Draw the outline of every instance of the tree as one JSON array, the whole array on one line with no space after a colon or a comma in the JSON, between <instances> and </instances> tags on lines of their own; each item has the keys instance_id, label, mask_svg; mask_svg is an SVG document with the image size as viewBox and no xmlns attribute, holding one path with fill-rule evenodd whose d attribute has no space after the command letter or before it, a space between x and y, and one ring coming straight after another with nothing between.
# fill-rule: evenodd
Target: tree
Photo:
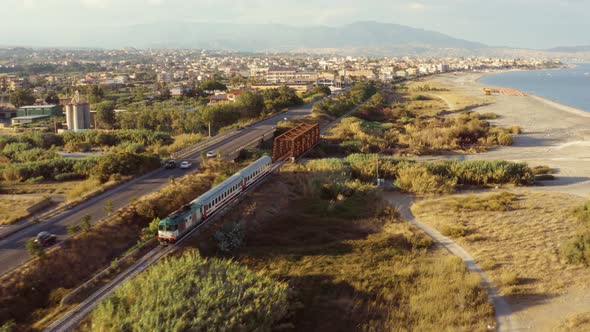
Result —
<instances>
[{"instance_id":1,"label":"tree","mask_svg":"<svg viewBox=\"0 0 590 332\"><path fill-rule=\"evenodd\" d=\"M60 100L56 92L51 92L46 96L45 100L48 104L57 105L60 103Z\"/></svg>"},{"instance_id":2,"label":"tree","mask_svg":"<svg viewBox=\"0 0 590 332\"><path fill-rule=\"evenodd\" d=\"M88 88L88 101L93 104L101 102L105 95L103 88L98 85L93 85Z\"/></svg>"},{"instance_id":3,"label":"tree","mask_svg":"<svg viewBox=\"0 0 590 332\"><path fill-rule=\"evenodd\" d=\"M205 80L200 84L200 88L206 91L213 91L217 90L226 91L228 87L224 84L220 82L213 80Z\"/></svg>"},{"instance_id":4,"label":"tree","mask_svg":"<svg viewBox=\"0 0 590 332\"><path fill-rule=\"evenodd\" d=\"M259 116L264 109L264 98L259 94L253 93L249 91L244 91L237 100L237 101L241 106L244 110L244 117L254 118Z\"/></svg>"},{"instance_id":5,"label":"tree","mask_svg":"<svg viewBox=\"0 0 590 332\"><path fill-rule=\"evenodd\" d=\"M92 226L91 221L90 223L91 217L91 216L87 214L82 217L80 224L80 229L84 232L85 232L89 231Z\"/></svg>"},{"instance_id":6,"label":"tree","mask_svg":"<svg viewBox=\"0 0 590 332\"><path fill-rule=\"evenodd\" d=\"M167 87L165 87L161 90L160 95L161 99L163 100L167 100L171 98L172 97L171 90Z\"/></svg>"},{"instance_id":7,"label":"tree","mask_svg":"<svg viewBox=\"0 0 590 332\"><path fill-rule=\"evenodd\" d=\"M9 102L11 103L17 108L28 105L32 105L35 101L35 97L30 89L17 89L17 90L10 94L9 97Z\"/></svg>"},{"instance_id":8,"label":"tree","mask_svg":"<svg viewBox=\"0 0 590 332\"><path fill-rule=\"evenodd\" d=\"M115 102L108 100L95 105L94 107L96 111L96 118L97 126L101 128L107 129L111 129L115 126L116 122L116 118L114 110L115 108Z\"/></svg>"}]
</instances>

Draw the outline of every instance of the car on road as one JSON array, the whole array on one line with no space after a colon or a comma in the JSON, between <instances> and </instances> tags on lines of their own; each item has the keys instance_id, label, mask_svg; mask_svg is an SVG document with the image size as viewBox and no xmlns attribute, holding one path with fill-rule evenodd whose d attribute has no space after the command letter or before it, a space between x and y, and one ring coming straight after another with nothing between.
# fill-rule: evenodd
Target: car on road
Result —
<instances>
[{"instance_id":1,"label":"car on road","mask_svg":"<svg viewBox=\"0 0 590 332\"><path fill-rule=\"evenodd\" d=\"M181 162L179 167L182 169L188 169L192 167L192 163L189 161L183 161Z\"/></svg>"},{"instance_id":2,"label":"car on road","mask_svg":"<svg viewBox=\"0 0 590 332\"><path fill-rule=\"evenodd\" d=\"M57 241L57 236L45 231L44 232L40 232L36 237L34 241L36 243L41 245L45 247L50 246L56 243Z\"/></svg>"},{"instance_id":3,"label":"car on road","mask_svg":"<svg viewBox=\"0 0 590 332\"><path fill-rule=\"evenodd\" d=\"M206 153L206 157L209 158L215 158L217 155L218 154L214 151L209 151Z\"/></svg>"},{"instance_id":4,"label":"car on road","mask_svg":"<svg viewBox=\"0 0 590 332\"><path fill-rule=\"evenodd\" d=\"M176 168L177 165L175 161L173 160L169 160L164 163L164 167L167 169L171 169Z\"/></svg>"}]
</instances>

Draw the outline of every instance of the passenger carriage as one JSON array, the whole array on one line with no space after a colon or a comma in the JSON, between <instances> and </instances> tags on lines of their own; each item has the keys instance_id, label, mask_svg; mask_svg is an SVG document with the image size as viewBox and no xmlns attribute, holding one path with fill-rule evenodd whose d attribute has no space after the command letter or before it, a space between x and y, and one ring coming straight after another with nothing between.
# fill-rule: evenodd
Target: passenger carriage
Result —
<instances>
[{"instance_id":1,"label":"passenger carriage","mask_svg":"<svg viewBox=\"0 0 590 332\"><path fill-rule=\"evenodd\" d=\"M206 220L214 213L228 204L236 197L268 172L272 166L272 158L265 156L256 161L197 198L159 223L158 230L158 239L161 244L170 244L174 243L196 226Z\"/></svg>"}]
</instances>

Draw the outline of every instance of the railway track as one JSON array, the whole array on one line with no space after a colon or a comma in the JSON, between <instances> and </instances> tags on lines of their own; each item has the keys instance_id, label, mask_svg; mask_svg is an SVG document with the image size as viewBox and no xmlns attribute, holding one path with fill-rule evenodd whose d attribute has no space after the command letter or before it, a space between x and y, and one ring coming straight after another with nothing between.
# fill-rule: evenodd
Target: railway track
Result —
<instances>
[{"instance_id":1,"label":"railway track","mask_svg":"<svg viewBox=\"0 0 590 332\"><path fill-rule=\"evenodd\" d=\"M138 259L135 263L99 289L53 323L44 330L46 332L64 332L74 330L99 304L102 301L109 297L116 289L120 285L136 276L158 261L200 230L214 222L230 208L242 199L244 195L254 190L265 180L285 163L284 161L274 163L271 169L254 183L246 190L237 196L224 207L218 210L204 222L198 225L173 245L165 247L161 246L157 247Z\"/></svg>"},{"instance_id":2,"label":"railway track","mask_svg":"<svg viewBox=\"0 0 590 332\"><path fill-rule=\"evenodd\" d=\"M173 245L166 247L159 246L137 260L138 261L118 276L95 292L44 330L46 332L60 332L71 331L86 318L99 303L107 298L124 282L133 278L163 257L181 244L187 239L194 235L203 228L213 223L229 209L242 199L244 195L254 190L272 174L285 164L286 160L280 160L275 162L270 170L247 189L232 200L225 206L218 210L204 222L198 225ZM338 123L344 118L349 116L365 103L363 103L352 110L343 115L321 130L322 135L333 126ZM258 138L243 145L240 149L250 145L259 140ZM266 133L261 136L263 140Z\"/></svg>"}]
</instances>

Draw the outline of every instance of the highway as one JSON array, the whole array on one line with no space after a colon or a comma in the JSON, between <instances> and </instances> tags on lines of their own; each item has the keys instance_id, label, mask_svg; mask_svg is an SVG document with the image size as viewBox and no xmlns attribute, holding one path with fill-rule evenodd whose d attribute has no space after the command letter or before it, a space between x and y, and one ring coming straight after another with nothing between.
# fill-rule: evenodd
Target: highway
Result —
<instances>
[{"instance_id":1,"label":"highway","mask_svg":"<svg viewBox=\"0 0 590 332\"><path fill-rule=\"evenodd\" d=\"M163 168L128 182L86 202L47 221L26 228L0 241L0 275L7 273L25 262L29 259L29 255L25 248L26 241L42 231L47 231L58 236L59 241L68 238L67 230L68 226L79 224L84 215L91 215L91 222L95 223L106 217L107 213L104 208L109 200L111 200L115 211L127 205L132 200L160 189L170 182L170 177L179 177L198 170L193 166L190 170L173 169L169 170ZM218 140L213 140L211 144L195 150L181 160L191 160L195 166L199 163L201 151L219 151L223 155L230 155L239 149L247 145L255 145L265 134L268 139L277 123L285 118L290 118L309 115L313 104L308 104L261 121Z\"/></svg>"}]
</instances>

